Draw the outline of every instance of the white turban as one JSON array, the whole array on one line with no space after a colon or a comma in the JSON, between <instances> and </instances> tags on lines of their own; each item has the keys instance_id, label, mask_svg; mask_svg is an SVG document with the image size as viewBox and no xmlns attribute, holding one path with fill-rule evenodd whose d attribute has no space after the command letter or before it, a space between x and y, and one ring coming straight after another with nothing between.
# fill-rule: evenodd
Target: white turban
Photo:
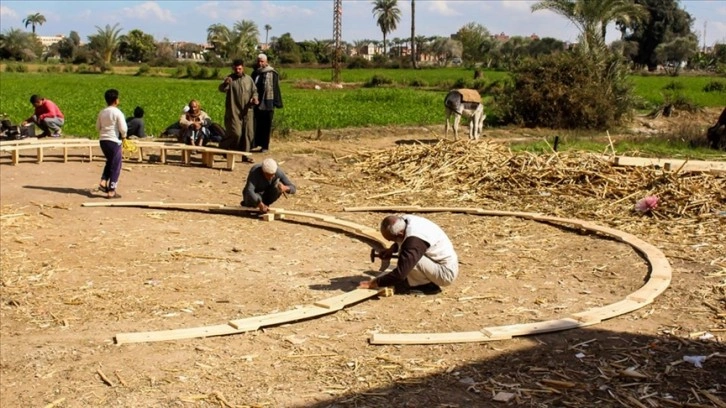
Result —
<instances>
[{"instance_id":1,"label":"white turban","mask_svg":"<svg viewBox=\"0 0 726 408\"><path fill-rule=\"evenodd\" d=\"M262 161L262 171L267 174L275 174L277 170L278 166L275 160L271 158L268 158Z\"/></svg>"}]
</instances>

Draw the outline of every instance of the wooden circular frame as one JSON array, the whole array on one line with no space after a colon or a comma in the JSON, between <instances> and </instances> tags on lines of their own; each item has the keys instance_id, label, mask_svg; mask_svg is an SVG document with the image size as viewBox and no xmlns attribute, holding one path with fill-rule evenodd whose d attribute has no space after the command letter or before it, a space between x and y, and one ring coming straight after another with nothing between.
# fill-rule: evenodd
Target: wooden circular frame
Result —
<instances>
[{"instance_id":1,"label":"wooden circular frame","mask_svg":"<svg viewBox=\"0 0 726 408\"><path fill-rule=\"evenodd\" d=\"M594 325L611 318L637 310L649 304L669 287L672 275L672 269L665 255L656 247L631 234L583 220L548 216L536 213L484 210L479 208L398 206L394 207L356 207L343 209L349 212L404 212L425 213L444 212L488 216L516 217L545 223L565 225L601 234L627 244L639 252L648 264L649 268L644 285L618 302L576 313L563 318L531 323L485 327L474 331L462 332L405 334L387 333L374 333L370 338L370 344L430 344L480 342L509 339L513 337L553 332ZM235 334L257 330L262 327L292 322L328 314L380 294L390 295L390 291L382 290L357 289L292 310L230 321L226 324L202 327L131 333L122 333L115 336L117 344L161 341ZM267 221L289 217L298 217L310 219L332 225L373 241L382 246L388 246L387 242L377 230L333 216L275 208L259 216ZM84 206L123 206L165 208L189 208L206 209L214 213L234 214L256 212L249 209L225 207L219 204L196 203L130 202L83 203Z\"/></svg>"}]
</instances>

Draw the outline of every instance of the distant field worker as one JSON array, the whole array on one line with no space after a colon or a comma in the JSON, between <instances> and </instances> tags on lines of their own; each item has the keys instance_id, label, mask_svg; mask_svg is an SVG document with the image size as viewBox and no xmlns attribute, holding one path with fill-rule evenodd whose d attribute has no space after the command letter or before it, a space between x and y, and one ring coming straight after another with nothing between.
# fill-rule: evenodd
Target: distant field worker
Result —
<instances>
[{"instance_id":1,"label":"distant field worker","mask_svg":"<svg viewBox=\"0 0 726 408\"><path fill-rule=\"evenodd\" d=\"M25 127L32 122L39 127L43 132L37 138L52 137L61 137L61 129L64 124L64 116L56 104L50 100L46 99L39 95L34 94L30 98L30 102L34 107L34 114L22 122L21 126Z\"/></svg>"},{"instance_id":2,"label":"distant field worker","mask_svg":"<svg viewBox=\"0 0 726 408\"><path fill-rule=\"evenodd\" d=\"M449 286L458 277L458 257L448 236L438 225L423 217L412 215L390 215L383 219L380 226L380 232L386 240L394 242L392 246L379 254L381 259L390 259L398 252L398 260L396 268L391 272L368 281L361 282L359 288L375 289L381 287L394 286L396 293L411 293L434 294L441 292L441 286Z\"/></svg>"},{"instance_id":3,"label":"distant field worker","mask_svg":"<svg viewBox=\"0 0 726 408\"><path fill-rule=\"evenodd\" d=\"M121 197L116 191L122 167L122 142L126 137L128 129L124 115L118 107L119 103L119 92L114 89L110 89L105 92L104 96L107 107L101 110L97 118L96 128L99 133L99 141L101 149L106 159L106 163L103 170L99 187L103 191L107 194L106 198L112 199Z\"/></svg>"},{"instance_id":4,"label":"distant field worker","mask_svg":"<svg viewBox=\"0 0 726 408\"><path fill-rule=\"evenodd\" d=\"M256 87L250 76L245 74L243 61L239 59L233 61L232 66L233 71L218 87L218 91L226 93L224 121L226 136L220 143L220 148L250 152L253 146L254 134L254 107L258 102L258 96ZM251 158L243 155L243 161L254 162Z\"/></svg>"},{"instance_id":5,"label":"distant field worker","mask_svg":"<svg viewBox=\"0 0 726 408\"><path fill-rule=\"evenodd\" d=\"M244 207L250 207L259 209L263 213L267 213L271 205L283 194L294 194L296 191L296 187L279 167L275 160L268 158L261 163L252 166L249 172L247 180L242 192L243 200L240 204Z\"/></svg>"}]
</instances>

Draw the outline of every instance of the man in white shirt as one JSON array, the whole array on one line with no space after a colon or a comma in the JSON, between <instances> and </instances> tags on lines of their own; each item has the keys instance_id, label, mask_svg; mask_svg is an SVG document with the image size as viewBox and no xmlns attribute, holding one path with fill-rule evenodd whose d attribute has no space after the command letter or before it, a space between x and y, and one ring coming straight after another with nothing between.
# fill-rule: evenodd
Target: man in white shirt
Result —
<instances>
[{"instance_id":1,"label":"man in white shirt","mask_svg":"<svg viewBox=\"0 0 726 408\"><path fill-rule=\"evenodd\" d=\"M392 215L384 218L380 226L380 231L384 238L395 243L379 254L381 259L391 259L394 253L398 253L397 267L392 271L373 280L361 282L359 287L374 289L379 287L394 286L397 293L406 292L419 292L425 294L435 294L441 292L441 287L450 285L458 276L458 257L449 238L440 227L428 219L413 215L404 215L398 216Z\"/></svg>"},{"instance_id":2,"label":"man in white shirt","mask_svg":"<svg viewBox=\"0 0 726 408\"><path fill-rule=\"evenodd\" d=\"M122 164L122 142L126 137L128 129L124 114L118 109L119 101L119 92L114 89L108 89L104 95L107 105L98 115L96 124L96 128L99 133L99 138L100 146L106 158L106 162L102 174L99 189L107 194L106 198L120 198L121 196L115 192L121 172Z\"/></svg>"}]
</instances>

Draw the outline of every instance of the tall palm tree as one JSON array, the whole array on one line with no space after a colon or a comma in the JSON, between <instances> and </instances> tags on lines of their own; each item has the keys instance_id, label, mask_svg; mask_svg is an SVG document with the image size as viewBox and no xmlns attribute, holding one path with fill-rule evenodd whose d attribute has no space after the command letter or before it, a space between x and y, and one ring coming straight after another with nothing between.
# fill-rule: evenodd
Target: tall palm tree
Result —
<instances>
[{"instance_id":1,"label":"tall palm tree","mask_svg":"<svg viewBox=\"0 0 726 408\"><path fill-rule=\"evenodd\" d=\"M387 55L387 40L386 42L387 35L396 29L397 25L401 18L401 12L397 5L397 0L375 0L373 3L374 6L372 12L377 20L377 24L380 28L383 35L383 47L384 55Z\"/></svg>"},{"instance_id":2,"label":"tall palm tree","mask_svg":"<svg viewBox=\"0 0 726 408\"><path fill-rule=\"evenodd\" d=\"M269 32L272 28L272 26L268 24L265 24L264 29L266 32L265 44L268 45L268 38Z\"/></svg>"},{"instance_id":3,"label":"tall palm tree","mask_svg":"<svg viewBox=\"0 0 726 408\"><path fill-rule=\"evenodd\" d=\"M417 51L418 47L416 46L415 23L415 0L411 0L411 35L410 39L411 49L411 56L412 66L414 69L418 69L418 64Z\"/></svg>"},{"instance_id":4,"label":"tall palm tree","mask_svg":"<svg viewBox=\"0 0 726 408\"><path fill-rule=\"evenodd\" d=\"M257 48L259 41L259 30L255 22L251 20L240 20L235 23L232 35L232 40L229 48L230 52L230 56L235 56L245 58L249 58L253 57Z\"/></svg>"},{"instance_id":5,"label":"tall palm tree","mask_svg":"<svg viewBox=\"0 0 726 408\"><path fill-rule=\"evenodd\" d=\"M649 15L646 8L629 0L544 0L532 5L532 11L549 10L570 20L580 31L587 47L591 49L598 45L604 45L607 25L612 22L619 21L628 22L632 20L639 20L646 19Z\"/></svg>"},{"instance_id":6,"label":"tall palm tree","mask_svg":"<svg viewBox=\"0 0 726 408\"><path fill-rule=\"evenodd\" d=\"M113 55L117 50L120 44L120 32L123 28L119 27L119 23L117 23L113 26L107 25L103 29L98 26L94 27L97 29L97 34L89 37L90 42L94 45L101 54L102 58L105 63L110 63Z\"/></svg>"},{"instance_id":7,"label":"tall palm tree","mask_svg":"<svg viewBox=\"0 0 726 408\"><path fill-rule=\"evenodd\" d=\"M228 57L228 46L231 41L232 35L230 29L223 24L219 23L210 25L207 29L207 42L214 47L215 52L222 58L225 59Z\"/></svg>"},{"instance_id":8,"label":"tall palm tree","mask_svg":"<svg viewBox=\"0 0 726 408\"><path fill-rule=\"evenodd\" d=\"M39 41L32 34L16 28L11 28L11 29L0 34L0 54L2 54L4 58L9 58L17 60L32 59L37 58L34 50L35 46L34 41Z\"/></svg>"},{"instance_id":9,"label":"tall palm tree","mask_svg":"<svg viewBox=\"0 0 726 408\"><path fill-rule=\"evenodd\" d=\"M26 29L30 24L32 28L32 33L35 34L36 32L36 25L39 26L45 23L47 19L43 15L39 13L34 13L36 14L31 14L26 17L23 21L25 25Z\"/></svg>"}]
</instances>

